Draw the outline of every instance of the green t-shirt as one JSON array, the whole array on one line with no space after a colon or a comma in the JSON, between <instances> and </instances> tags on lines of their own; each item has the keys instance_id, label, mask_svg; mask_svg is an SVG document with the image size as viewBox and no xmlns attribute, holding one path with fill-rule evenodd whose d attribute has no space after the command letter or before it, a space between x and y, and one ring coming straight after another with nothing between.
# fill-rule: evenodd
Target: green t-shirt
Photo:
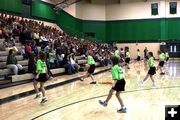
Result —
<instances>
[{"instance_id":1,"label":"green t-shirt","mask_svg":"<svg viewBox=\"0 0 180 120\"><path fill-rule=\"evenodd\" d=\"M169 57L169 53L167 51L165 54L166 59L167 58Z\"/></svg>"},{"instance_id":2,"label":"green t-shirt","mask_svg":"<svg viewBox=\"0 0 180 120\"><path fill-rule=\"evenodd\" d=\"M87 61L89 65L91 65L95 64L95 62L92 56L88 55Z\"/></svg>"},{"instance_id":3,"label":"green t-shirt","mask_svg":"<svg viewBox=\"0 0 180 120\"><path fill-rule=\"evenodd\" d=\"M148 63L149 67L155 67L155 64L154 59L155 58L151 57L148 59Z\"/></svg>"},{"instance_id":4,"label":"green t-shirt","mask_svg":"<svg viewBox=\"0 0 180 120\"><path fill-rule=\"evenodd\" d=\"M126 58L130 58L130 53L128 52L126 52Z\"/></svg>"},{"instance_id":5,"label":"green t-shirt","mask_svg":"<svg viewBox=\"0 0 180 120\"><path fill-rule=\"evenodd\" d=\"M138 53L137 51L137 56L140 57L141 56L139 51Z\"/></svg>"},{"instance_id":6,"label":"green t-shirt","mask_svg":"<svg viewBox=\"0 0 180 120\"><path fill-rule=\"evenodd\" d=\"M121 57L119 55L119 51L117 49L114 53L115 58L116 57Z\"/></svg>"},{"instance_id":7,"label":"green t-shirt","mask_svg":"<svg viewBox=\"0 0 180 120\"><path fill-rule=\"evenodd\" d=\"M40 59L38 59L36 69L36 73L40 72L41 73L46 73L47 69L46 63L44 62Z\"/></svg>"},{"instance_id":8,"label":"green t-shirt","mask_svg":"<svg viewBox=\"0 0 180 120\"><path fill-rule=\"evenodd\" d=\"M162 52L159 56L159 60L162 61L164 61L165 57L165 54L163 53Z\"/></svg>"},{"instance_id":9,"label":"green t-shirt","mask_svg":"<svg viewBox=\"0 0 180 120\"><path fill-rule=\"evenodd\" d=\"M117 65L114 65L112 68L112 79L115 80L119 80L124 79L124 74L121 67Z\"/></svg>"}]
</instances>

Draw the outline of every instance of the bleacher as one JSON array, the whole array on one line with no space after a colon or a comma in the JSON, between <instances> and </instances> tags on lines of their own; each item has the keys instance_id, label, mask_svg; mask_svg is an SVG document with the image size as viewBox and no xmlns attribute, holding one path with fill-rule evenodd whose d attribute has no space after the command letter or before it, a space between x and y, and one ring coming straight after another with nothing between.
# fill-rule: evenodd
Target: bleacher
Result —
<instances>
[{"instance_id":1,"label":"bleacher","mask_svg":"<svg viewBox=\"0 0 180 120\"><path fill-rule=\"evenodd\" d=\"M26 73L21 75L13 75L13 71L11 71L11 70L7 68L6 63L7 58L8 54L8 51L2 50L0 50L0 77L1 75L0 85L3 84L5 84L17 82L21 82L29 80L32 80L34 78L33 74L29 73L27 73L28 71L28 60L23 60L23 57L21 55L17 54L16 57L18 61L18 63L22 65ZM86 61L85 56L75 56L75 59L79 62L77 62L81 67L85 67L83 66L87 63L87 59ZM65 72L65 68L57 68L55 69L51 69L52 74L54 75L63 74ZM16 38L16 47L17 47L19 51L20 50L22 46L19 42L18 38ZM2 45L2 43L4 40L5 39L0 39L1 43ZM100 64L101 63L96 63L96 66L99 66Z\"/></svg>"}]
</instances>

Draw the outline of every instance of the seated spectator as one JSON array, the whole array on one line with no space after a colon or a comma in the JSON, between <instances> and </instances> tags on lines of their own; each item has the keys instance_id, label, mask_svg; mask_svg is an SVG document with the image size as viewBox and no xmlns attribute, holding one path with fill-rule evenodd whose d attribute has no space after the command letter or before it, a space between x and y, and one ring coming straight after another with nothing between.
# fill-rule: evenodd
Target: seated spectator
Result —
<instances>
[{"instance_id":1,"label":"seated spectator","mask_svg":"<svg viewBox=\"0 0 180 120\"><path fill-rule=\"evenodd\" d=\"M32 51L36 56L37 58L38 54L38 49L36 43L36 41L33 41L31 46L32 50Z\"/></svg>"},{"instance_id":2,"label":"seated spectator","mask_svg":"<svg viewBox=\"0 0 180 120\"><path fill-rule=\"evenodd\" d=\"M65 73L68 74L73 74L73 69L74 69L70 62L68 58L68 55L66 53L63 59L62 64L65 69Z\"/></svg>"},{"instance_id":3,"label":"seated spectator","mask_svg":"<svg viewBox=\"0 0 180 120\"><path fill-rule=\"evenodd\" d=\"M28 57L25 51L25 47L23 45L21 48L21 56L23 56L23 60L28 59Z\"/></svg>"},{"instance_id":4,"label":"seated spectator","mask_svg":"<svg viewBox=\"0 0 180 120\"><path fill-rule=\"evenodd\" d=\"M40 38L38 31L39 30L35 30L33 34L33 40L36 41L37 45L41 45L40 44L39 40Z\"/></svg>"},{"instance_id":5,"label":"seated spectator","mask_svg":"<svg viewBox=\"0 0 180 120\"><path fill-rule=\"evenodd\" d=\"M32 49L30 45L30 42L26 42L25 47L25 51L28 57L29 58L32 53Z\"/></svg>"},{"instance_id":6,"label":"seated spectator","mask_svg":"<svg viewBox=\"0 0 180 120\"><path fill-rule=\"evenodd\" d=\"M3 42L3 48L7 51L11 50L12 49L16 52L18 52L18 50L15 45L15 42L13 40L5 39Z\"/></svg>"},{"instance_id":7,"label":"seated spectator","mask_svg":"<svg viewBox=\"0 0 180 120\"><path fill-rule=\"evenodd\" d=\"M72 64L73 70L72 69L73 73L77 73L78 72L80 67L76 62L74 54L72 52L72 55L71 53L69 57L70 61L71 66Z\"/></svg>"},{"instance_id":8,"label":"seated spectator","mask_svg":"<svg viewBox=\"0 0 180 120\"><path fill-rule=\"evenodd\" d=\"M52 69L56 67L56 53L52 48L49 50L48 60L49 66L50 64L50 69Z\"/></svg>"},{"instance_id":9,"label":"seated spectator","mask_svg":"<svg viewBox=\"0 0 180 120\"><path fill-rule=\"evenodd\" d=\"M13 71L16 76L18 73L19 71L19 73L22 72L23 72L23 68L22 65L18 64L18 62L15 56L15 53L13 49L12 48L9 52L9 54L7 58L7 62L6 65L7 63L7 68L12 69L10 70L14 70Z\"/></svg>"},{"instance_id":10,"label":"seated spectator","mask_svg":"<svg viewBox=\"0 0 180 120\"><path fill-rule=\"evenodd\" d=\"M33 73L35 76L36 70L36 55L35 54L31 54L28 61L28 71L29 73Z\"/></svg>"},{"instance_id":11,"label":"seated spectator","mask_svg":"<svg viewBox=\"0 0 180 120\"><path fill-rule=\"evenodd\" d=\"M56 63L58 67L62 67L62 62L64 58L65 55L63 54L59 51L56 55L57 63Z\"/></svg>"}]
</instances>

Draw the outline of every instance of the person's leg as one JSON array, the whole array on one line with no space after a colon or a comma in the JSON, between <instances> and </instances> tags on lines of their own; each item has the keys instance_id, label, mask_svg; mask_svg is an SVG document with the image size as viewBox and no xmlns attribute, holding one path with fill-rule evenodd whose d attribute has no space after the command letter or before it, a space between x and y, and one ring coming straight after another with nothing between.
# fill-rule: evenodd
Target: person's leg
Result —
<instances>
[{"instance_id":1,"label":"person's leg","mask_svg":"<svg viewBox=\"0 0 180 120\"><path fill-rule=\"evenodd\" d=\"M122 92L116 92L116 96L121 106L121 109L125 109L123 100L122 99L120 96L120 93Z\"/></svg>"},{"instance_id":2,"label":"person's leg","mask_svg":"<svg viewBox=\"0 0 180 120\"><path fill-rule=\"evenodd\" d=\"M141 81L139 82L143 84L148 78L150 75L148 73L145 78Z\"/></svg>"},{"instance_id":3,"label":"person's leg","mask_svg":"<svg viewBox=\"0 0 180 120\"><path fill-rule=\"evenodd\" d=\"M40 82L40 87L42 94L43 97L41 103L43 103L47 102L47 98L46 98L44 86L44 82Z\"/></svg>"},{"instance_id":4,"label":"person's leg","mask_svg":"<svg viewBox=\"0 0 180 120\"><path fill-rule=\"evenodd\" d=\"M18 64L15 65L18 67L18 70L22 70L23 69L22 65Z\"/></svg>"},{"instance_id":5,"label":"person's leg","mask_svg":"<svg viewBox=\"0 0 180 120\"><path fill-rule=\"evenodd\" d=\"M99 100L99 103L104 106L106 107L113 94L114 90L112 89L110 89L109 93L105 101L103 101Z\"/></svg>"},{"instance_id":6,"label":"person's leg","mask_svg":"<svg viewBox=\"0 0 180 120\"><path fill-rule=\"evenodd\" d=\"M89 76L89 73L87 71L85 75L81 77L81 81L82 81Z\"/></svg>"},{"instance_id":7,"label":"person's leg","mask_svg":"<svg viewBox=\"0 0 180 120\"><path fill-rule=\"evenodd\" d=\"M18 73L18 67L14 64L10 64L6 66L8 67L6 68L12 69L10 70L14 70L13 71L16 76Z\"/></svg>"},{"instance_id":8,"label":"person's leg","mask_svg":"<svg viewBox=\"0 0 180 120\"><path fill-rule=\"evenodd\" d=\"M155 81L152 74L151 76L150 74L150 77L152 81L153 84L151 85L154 87L156 87L156 85Z\"/></svg>"},{"instance_id":9,"label":"person's leg","mask_svg":"<svg viewBox=\"0 0 180 120\"><path fill-rule=\"evenodd\" d=\"M105 101L107 103L108 103L112 96L114 91L112 88L109 92L108 96Z\"/></svg>"},{"instance_id":10,"label":"person's leg","mask_svg":"<svg viewBox=\"0 0 180 120\"><path fill-rule=\"evenodd\" d=\"M44 84L43 82L40 82L40 87L42 94L43 97L45 97L45 93Z\"/></svg>"},{"instance_id":11,"label":"person's leg","mask_svg":"<svg viewBox=\"0 0 180 120\"><path fill-rule=\"evenodd\" d=\"M33 84L36 94L36 95L35 99L40 97L41 94L39 93L39 89L37 85L38 85L38 82L36 81L34 81Z\"/></svg>"},{"instance_id":12,"label":"person's leg","mask_svg":"<svg viewBox=\"0 0 180 120\"><path fill-rule=\"evenodd\" d=\"M92 74L88 75L90 76L92 80L91 84L96 84L96 80L95 82L94 78Z\"/></svg>"}]
</instances>

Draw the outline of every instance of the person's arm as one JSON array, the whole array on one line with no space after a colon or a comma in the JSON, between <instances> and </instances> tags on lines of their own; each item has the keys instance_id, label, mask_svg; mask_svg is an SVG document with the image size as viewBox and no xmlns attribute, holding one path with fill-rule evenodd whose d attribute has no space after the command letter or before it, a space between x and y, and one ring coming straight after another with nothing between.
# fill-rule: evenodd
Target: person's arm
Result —
<instances>
[{"instance_id":1,"label":"person's arm","mask_svg":"<svg viewBox=\"0 0 180 120\"><path fill-rule=\"evenodd\" d=\"M42 70L40 61L37 61L37 65L36 68L37 70L36 79L38 79L41 72L41 68Z\"/></svg>"}]
</instances>

